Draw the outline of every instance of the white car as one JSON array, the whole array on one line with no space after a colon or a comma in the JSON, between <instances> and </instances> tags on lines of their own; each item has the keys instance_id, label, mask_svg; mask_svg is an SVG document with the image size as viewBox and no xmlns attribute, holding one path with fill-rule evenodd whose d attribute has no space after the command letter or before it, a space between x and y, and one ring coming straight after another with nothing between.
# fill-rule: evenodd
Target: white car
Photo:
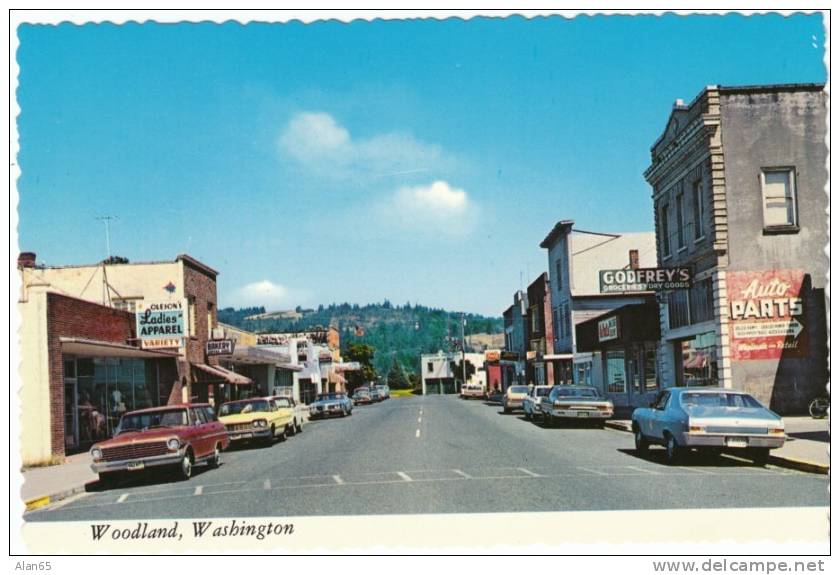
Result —
<instances>
[{"instance_id":1,"label":"white car","mask_svg":"<svg viewBox=\"0 0 840 575\"><path fill-rule=\"evenodd\" d=\"M540 401L542 397L547 397L552 389L552 386L540 385L532 387L529 393L525 398L522 405L525 416L526 419L530 420L535 417L540 417L542 414Z\"/></svg>"},{"instance_id":2,"label":"white car","mask_svg":"<svg viewBox=\"0 0 840 575\"><path fill-rule=\"evenodd\" d=\"M288 431L288 435L294 435L303 431L304 423L308 420L309 410L306 406L299 404L291 397L285 396L275 396L271 398L277 408L291 408L293 411L293 418Z\"/></svg>"}]
</instances>

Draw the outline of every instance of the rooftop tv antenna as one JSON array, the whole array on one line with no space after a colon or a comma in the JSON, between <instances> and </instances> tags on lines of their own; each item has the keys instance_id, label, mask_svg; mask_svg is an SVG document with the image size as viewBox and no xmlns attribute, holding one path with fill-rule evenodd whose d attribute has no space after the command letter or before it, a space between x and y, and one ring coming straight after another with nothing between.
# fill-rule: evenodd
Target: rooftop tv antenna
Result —
<instances>
[{"instance_id":1,"label":"rooftop tv antenna","mask_svg":"<svg viewBox=\"0 0 840 575\"><path fill-rule=\"evenodd\" d=\"M101 216L97 216L95 219L102 221L105 227L105 234L106 242L107 256L110 260L111 255L110 238L110 222L113 220L118 219L118 216L112 215L105 215Z\"/></svg>"}]
</instances>

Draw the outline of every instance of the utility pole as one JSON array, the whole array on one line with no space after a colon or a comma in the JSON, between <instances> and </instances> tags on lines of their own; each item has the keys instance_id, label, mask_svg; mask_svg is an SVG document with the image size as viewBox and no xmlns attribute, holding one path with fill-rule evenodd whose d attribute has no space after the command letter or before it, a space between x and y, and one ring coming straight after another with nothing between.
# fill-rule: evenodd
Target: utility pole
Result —
<instances>
[{"instance_id":1,"label":"utility pole","mask_svg":"<svg viewBox=\"0 0 840 575\"><path fill-rule=\"evenodd\" d=\"M94 219L96 219L103 222L105 226L106 246L107 252L107 256L110 260L111 255L110 240L110 234L109 229L110 221L117 219L117 216L111 215L105 215L103 216L98 216Z\"/></svg>"},{"instance_id":2,"label":"utility pole","mask_svg":"<svg viewBox=\"0 0 840 575\"><path fill-rule=\"evenodd\" d=\"M465 349L465 315L462 311L460 315L461 333L461 344L462 366L462 388L466 383L466 372ZM457 388L456 391L457 394Z\"/></svg>"}]
</instances>

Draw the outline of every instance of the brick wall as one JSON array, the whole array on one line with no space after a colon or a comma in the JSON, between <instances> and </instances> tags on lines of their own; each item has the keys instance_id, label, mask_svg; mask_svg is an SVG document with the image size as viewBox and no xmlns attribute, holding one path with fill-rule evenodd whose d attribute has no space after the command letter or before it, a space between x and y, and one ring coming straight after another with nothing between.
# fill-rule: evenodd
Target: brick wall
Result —
<instances>
[{"instance_id":1,"label":"brick wall","mask_svg":"<svg viewBox=\"0 0 840 575\"><path fill-rule=\"evenodd\" d=\"M60 337L73 337L124 344L134 337L134 318L133 314L86 301L54 293L47 293L47 318L50 408L51 426L51 449L53 454L64 455L64 375Z\"/></svg>"}]
</instances>

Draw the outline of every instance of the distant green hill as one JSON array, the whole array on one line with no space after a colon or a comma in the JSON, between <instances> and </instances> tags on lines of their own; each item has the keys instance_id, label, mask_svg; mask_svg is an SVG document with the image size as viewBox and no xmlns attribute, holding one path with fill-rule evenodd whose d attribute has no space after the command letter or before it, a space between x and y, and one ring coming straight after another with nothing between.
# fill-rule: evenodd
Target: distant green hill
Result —
<instances>
[{"instance_id":1,"label":"distant green hill","mask_svg":"<svg viewBox=\"0 0 840 575\"><path fill-rule=\"evenodd\" d=\"M395 357L408 373L419 373L419 354L459 348L460 332L460 314L419 305L393 305L387 301L381 303L364 305L352 304L332 304L314 309L297 308L289 311L268 312L262 307L236 309L228 308L218 310L218 321L259 333L302 331L318 327L336 327L341 333L342 349L352 342L366 343L377 349L373 364L383 376L391 366L391 358ZM499 317L490 317L474 314L466 314L465 335L498 334L503 333L503 320ZM476 342L491 341L489 337L470 338Z\"/></svg>"}]
</instances>

